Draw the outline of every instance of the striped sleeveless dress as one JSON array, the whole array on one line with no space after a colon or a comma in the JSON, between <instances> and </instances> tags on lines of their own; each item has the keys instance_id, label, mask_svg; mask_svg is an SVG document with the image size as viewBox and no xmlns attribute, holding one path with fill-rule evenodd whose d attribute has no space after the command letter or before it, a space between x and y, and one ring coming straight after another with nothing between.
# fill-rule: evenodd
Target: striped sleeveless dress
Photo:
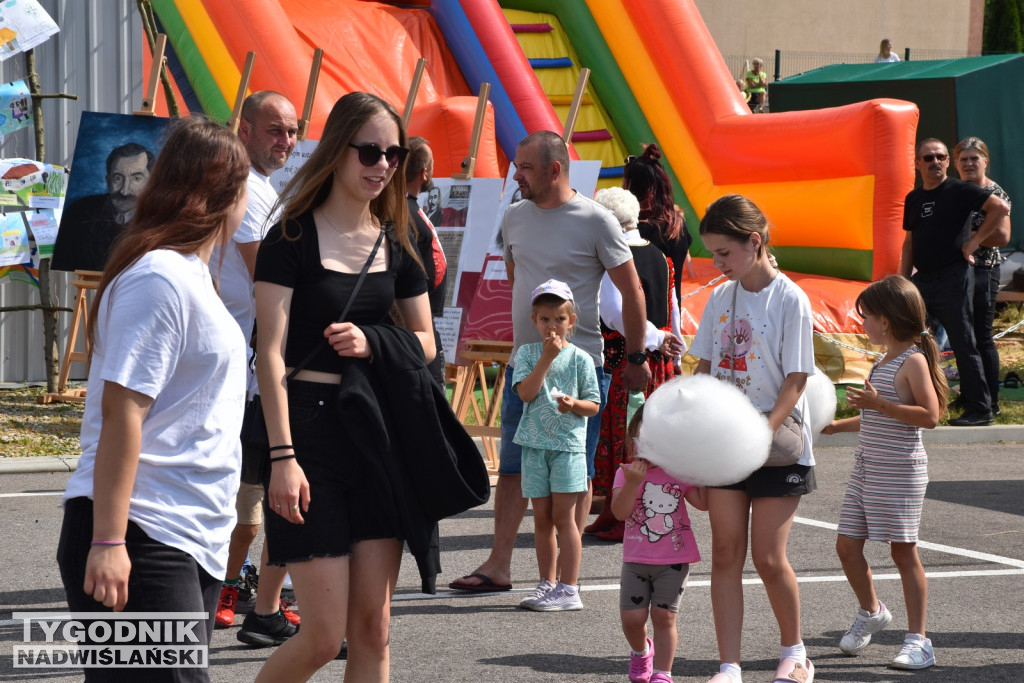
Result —
<instances>
[{"instance_id":1,"label":"striped sleeveless dress","mask_svg":"<svg viewBox=\"0 0 1024 683\"><path fill-rule=\"evenodd\" d=\"M842 504L838 533L851 538L904 543L917 543L923 502L928 481L927 456L921 438L922 429L872 410L861 410L860 434L853 469ZM894 385L896 373L909 356L920 351L915 345L889 362L875 364L869 376L869 381L881 397L900 404Z\"/></svg>"}]
</instances>

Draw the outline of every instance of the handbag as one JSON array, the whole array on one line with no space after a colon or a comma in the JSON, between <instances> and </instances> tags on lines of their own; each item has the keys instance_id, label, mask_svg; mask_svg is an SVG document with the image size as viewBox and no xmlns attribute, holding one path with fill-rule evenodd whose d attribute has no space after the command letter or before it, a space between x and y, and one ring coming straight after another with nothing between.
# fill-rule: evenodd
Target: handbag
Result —
<instances>
[{"instance_id":1,"label":"handbag","mask_svg":"<svg viewBox=\"0 0 1024 683\"><path fill-rule=\"evenodd\" d=\"M242 456L241 479L244 483L254 485L264 485L269 483L271 462L269 438L260 395L256 394L246 403L241 430ZM338 322L344 321L373 261L386 233L393 228L393 223L385 223L382 228L339 317ZM324 346L318 345L292 369L286 378L286 382L291 380L314 359Z\"/></svg>"},{"instance_id":2,"label":"handbag","mask_svg":"<svg viewBox=\"0 0 1024 683\"><path fill-rule=\"evenodd\" d=\"M763 467L782 467L797 464L804 452L804 436L802 418L799 412L795 409L773 434L770 450ZM730 322L733 360L735 358L735 347L736 339L734 327L738 281L733 284L731 316ZM735 362L731 362L731 378L735 386Z\"/></svg>"}]
</instances>

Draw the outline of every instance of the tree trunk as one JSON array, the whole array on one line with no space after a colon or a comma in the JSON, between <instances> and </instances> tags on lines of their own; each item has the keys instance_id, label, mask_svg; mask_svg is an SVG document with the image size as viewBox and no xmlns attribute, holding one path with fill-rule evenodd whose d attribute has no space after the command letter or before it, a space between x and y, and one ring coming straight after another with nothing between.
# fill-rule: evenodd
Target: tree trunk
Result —
<instances>
[{"instance_id":1,"label":"tree trunk","mask_svg":"<svg viewBox=\"0 0 1024 683\"><path fill-rule=\"evenodd\" d=\"M53 309L57 302L51 287L50 268L50 260L40 258L39 275L39 284L40 304L45 308L41 312L43 325L44 343L43 348L47 393L53 393L58 390L57 383L59 368L59 353L57 345L57 312ZM41 162L45 162L45 145L43 115L40 83L36 68L34 50L30 49L25 53L27 78L32 98L36 154L36 159Z\"/></svg>"}]
</instances>

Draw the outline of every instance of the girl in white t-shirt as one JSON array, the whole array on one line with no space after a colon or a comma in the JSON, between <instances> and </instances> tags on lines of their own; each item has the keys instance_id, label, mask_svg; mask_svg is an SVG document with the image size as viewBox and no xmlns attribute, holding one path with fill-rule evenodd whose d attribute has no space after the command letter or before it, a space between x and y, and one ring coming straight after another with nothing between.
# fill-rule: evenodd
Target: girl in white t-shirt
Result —
<instances>
[{"instance_id":1,"label":"girl in white t-shirt","mask_svg":"<svg viewBox=\"0 0 1024 683\"><path fill-rule=\"evenodd\" d=\"M807 415L803 392L808 375L814 371L812 313L806 294L777 269L768 250L768 220L754 203L740 195L728 195L710 204L700 226L700 234L716 265L731 281L712 292L689 352L700 360L696 370L736 384L761 411L767 414L772 430L778 430L789 415ZM735 485L708 489L708 508L712 534L712 602L721 664L720 671L710 680L714 683L741 683L740 653L743 607L742 577L750 532L752 561L764 585L781 632L781 657L774 681L813 681L814 670L802 643L798 584L786 555L787 539L801 496L816 489L809 423L803 421L803 453L796 465L762 468Z\"/></svg>"},{"instance_id":2,"label":"girl in white t-shirt","mask_svg":"<svg viewBox=\"0 0 1024 683\"><path fill-rule=\"evenodd\" d=\"M63 497L65 512L58 550L58 563L71 612L205 612L210 616L193 628L200 644L209 644L235 514L234 500L239 484L241 422L245 396L245 339L215 291L208 263L214 244L225 244L239 224L246 208L249 159L243 144L225 127L197 118L175 123L139 200L136 214L109 254L90 314L92 354L81 436L82 456ZM85 680L208 680L208 669L154 669L143 675L135 668L85 669Z\"/></svg>"}]
</instances>

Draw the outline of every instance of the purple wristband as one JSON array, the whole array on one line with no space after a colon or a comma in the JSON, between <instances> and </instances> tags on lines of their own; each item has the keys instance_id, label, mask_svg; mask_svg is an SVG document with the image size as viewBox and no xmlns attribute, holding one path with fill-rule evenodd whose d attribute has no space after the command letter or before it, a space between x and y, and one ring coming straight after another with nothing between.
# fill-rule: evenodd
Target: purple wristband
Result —
<instances>
[{"instance_id":1,"label":"purple wristband","mask_svg":"<svg viewBox=\"0 0 1024 683\"><path fill-rule=\"evenodd\" d=\"M125 545L126 541L122 540L118 541L114 540L115 541L92 541L91 544L93 546L114 546Z\"/></svg>"}]
</instances>

